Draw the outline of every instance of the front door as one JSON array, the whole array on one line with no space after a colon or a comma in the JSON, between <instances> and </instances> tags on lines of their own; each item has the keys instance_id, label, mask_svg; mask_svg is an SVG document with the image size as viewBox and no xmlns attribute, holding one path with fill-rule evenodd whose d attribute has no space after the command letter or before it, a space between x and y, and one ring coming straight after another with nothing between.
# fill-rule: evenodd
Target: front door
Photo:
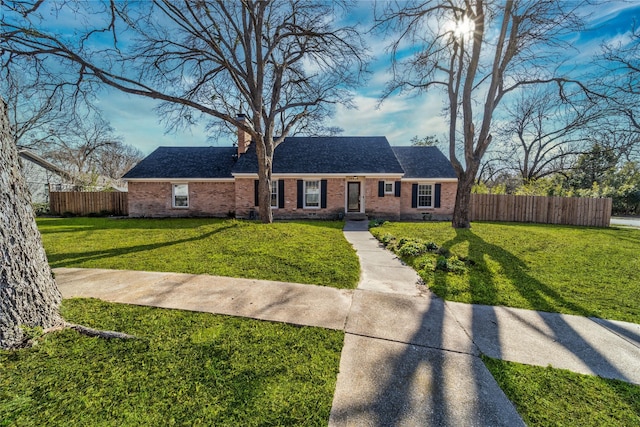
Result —
<instances>
[{"instance_id":1,"label":"front door","mask_svg":"<svg viewBox=\"0 0 640 427\"><path fill-rule=\"evenodd\" d=\"M360 212L361 208L360 203L360 182L348 182L348 189L347 212Z\"/></svg>"}]
</instances>

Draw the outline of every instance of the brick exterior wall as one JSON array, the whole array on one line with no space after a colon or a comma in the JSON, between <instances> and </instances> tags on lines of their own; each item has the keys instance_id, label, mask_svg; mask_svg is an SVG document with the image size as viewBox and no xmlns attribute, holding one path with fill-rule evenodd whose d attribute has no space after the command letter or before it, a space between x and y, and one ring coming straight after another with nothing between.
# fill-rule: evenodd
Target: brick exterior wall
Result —
<instances>
[{"instance_id":1,"label":"brick exterior wall","mask_svg":"<svg viewBox=\"0 0 640 427\"><path fill-rule=\"evenodd\" d=\"M239 218L249 218L252 211L258 214L258 208L255 204L255 178L240 178L232 182L189 182L189 208L172 208L172 182L129 182L128 208L130 217L226 217L233 213ZM379 181L399 181L392 178L387 179L375 177L361 181L361 190L364 194L365 213L371 218L394 220L446 220L451 218L454 208L457 182L441 182L441 208L412 208L412 185L418 181L402 181L400 198L391 193L380 197L378 191ZM347 178L327 178L327 208L297 208L297 178L284 178L284 208L273 209L274 219L335 219L341 214L345 213Z\"/></svg>"},{"instance_id":2,"label":"brick exterior wall","mask_svg":"<svg viewBox=\"0 0 640 427\"><path fill-rule=\"evenodd\" d=\"M400 220L450 220L453 214L457 187L457 182L441 182L441 193L440 208L412 208L412 184L425 181L402 181L402 191L400 215ZM427 181L436 185L437 181Z\"/></svg>"},{"instance_id":3,"label":"brick exterior wall","mask_svg":"<svg viewBox=\"0 0 640 427\"><path fill-rule=\"evenodd\" d=\"M297 178L284 178L284 199L284 207L280 208L275 208L272 210L274 219L336 219L339 213L343 213L345 206L345 180L338 178L327 179L327 208L297 208L297 201L298 197L297 190ZM255 178L247 179L236 179L235 189L236 218L249 218L251 210L258 214L258 208L255 204Z\"/></svg>"},{"instance_id":4,"label":"brick exterior wall","mask_svg":"<svg viewBox=\"0 0 640 427\"><path fill-rule=\"evenodd\" d=\"M233 182L189 182L189 208L172 208L172 182L144 182L130 181L128 189L128 208L130 217L225 217L235 211L235 186Z\"/></svg>"},{"instance_id":5,"label":"brick exterior wall","mask_svg":"<svg viewBox=\"0 0 640 427\"><path fill-rule=\"evenodd\" d=\"M244 179L236 178L234 183L235 191L234 197L236 218L242 218L247 219L250 215L250 211L254 211L257 215L258 208L255 204L255 194L254 179Z\"/></svg>"},{"instance_id":6,"label":"brick exterior wall","mask_svg":"<svg viewBox=\"0 0 640 427\"><path fill-rule=\"evenodd\" d=\"M365 212L369 218L373 218L390 220L400 220L401 197L396 197L395 194L385 194L381 198L379 195L379 181L395 182L400 180L397 178L371 178L366 180L365 191ZM407 191L402 182L401 187L402 194ZM394 191L396 184L394 184Z\"/></svg>"}]
</instances>

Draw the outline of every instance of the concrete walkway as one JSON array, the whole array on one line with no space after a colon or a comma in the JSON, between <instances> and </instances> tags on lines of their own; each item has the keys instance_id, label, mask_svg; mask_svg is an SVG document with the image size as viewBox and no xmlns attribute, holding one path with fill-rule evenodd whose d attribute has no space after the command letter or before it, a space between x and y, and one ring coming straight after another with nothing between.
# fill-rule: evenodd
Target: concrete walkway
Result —
<instances>
[{"instance_id":1,"label":"concrete walkway","mask_svg":"<svg viewBox=\"0 0 640 427\"><path fill-rule=\"evenodd\" d=\"M64 297L96 297L107 301L209 312L342 330L346 332L330 420L330 426L381 426L420 425L424 426L525 425L478 356L482 354L501 359L543 366L550 366L640 384L640 325L621 322L517 309L446 302L435 296L420 284L416 273L379 245L368 231L366 221L346 223L344 235L353 245L361 261L361 277L357 290L339 290L318 286L222 277L167 273L56 268L56 279Z\"/></svg>"}]
</instances>

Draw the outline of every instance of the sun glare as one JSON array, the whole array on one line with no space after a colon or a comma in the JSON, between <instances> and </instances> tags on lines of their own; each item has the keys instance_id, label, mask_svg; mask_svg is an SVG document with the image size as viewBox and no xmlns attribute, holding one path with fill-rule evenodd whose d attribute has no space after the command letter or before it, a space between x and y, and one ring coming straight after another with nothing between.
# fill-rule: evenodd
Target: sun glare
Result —
<instances>
[{"instance_id":1,"label":"sun glare","mask_svg":"<svg viewBox=\"0 0 640 427\"><path fill-rule=\"evenodd\" d=\"M453 37L458 40L468 39L471 38L475 29L475 25L474 21L465 16L463 18L451 23L450 31Z\"/></svg>"}]
</instances>

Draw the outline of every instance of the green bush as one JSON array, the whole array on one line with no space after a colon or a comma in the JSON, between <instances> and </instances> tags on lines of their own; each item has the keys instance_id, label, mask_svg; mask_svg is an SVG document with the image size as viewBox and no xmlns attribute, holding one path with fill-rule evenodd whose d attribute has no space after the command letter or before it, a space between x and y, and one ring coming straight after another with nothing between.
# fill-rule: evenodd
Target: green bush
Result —
<instances>
[{"instance_id":1,"label":"green bush","mask_svg":"<svg viewBox=\"0 0 640 427\"><path fill-rule=\"evenodd\" d=\"M36 216L40 216L49 214L50 212L48 203L34 203L33 202L32 207Z\"/></svg>"},{"instance_id":2,"label":"green bush","mask_svg":"<svg viewBox=\"0 0 640 427\"><path fill-rule=\"evenodd\" d=\"M449 258L443 256L439 256L436 262L435 269L441 271L448 272L456 274L464 274L467 270L467 266L464 260L459 259L456 255Z\"/></svg>"},{"instance_id":3,"label":"green bush","mask_svg":"<svg viewBox=\"0 0 640 427\"><path fill-rule=\"evenodd\" d=\"M374 219L369 222L369 228L373 228L381 226L388 223L388 221L381 219Z\"/></svg>"},{"instance_id":4,"label":"green bush","mask_svg":"<svg viewBox=\"0 0 640 427\"><path fill-rule=\"evenodd\" d=\"M391 244L396 240L395 236L394 236L390 234L384 234L380 239L380 241L385 247L390 245Z\"/></svg>"},{"instance_id":5,"label":"green bush","mask_svg":"<svg viewBox=\"0 0 640 427\"><path fill-rule=\"evenodd\" d=\"M398 242L396 246L396 251L400 256L416 257L424 254L428 252L434 252L438 251L439 247L433 242L426 242L422 239L408 238L401 238Z\"/></svg>"},{"instance_id":6,"label":"green bush","mask_svg":"<svg viewBox=\"0 0 640 427\"><path fill-rule=\"evenodd\" d=\"M401 256L414 257L420 256L426 252L426 245L424 242L417 240L411 240L413 241L408 241L403 244L398 250L398 252Z\"/></svg>"}]
</instances>

